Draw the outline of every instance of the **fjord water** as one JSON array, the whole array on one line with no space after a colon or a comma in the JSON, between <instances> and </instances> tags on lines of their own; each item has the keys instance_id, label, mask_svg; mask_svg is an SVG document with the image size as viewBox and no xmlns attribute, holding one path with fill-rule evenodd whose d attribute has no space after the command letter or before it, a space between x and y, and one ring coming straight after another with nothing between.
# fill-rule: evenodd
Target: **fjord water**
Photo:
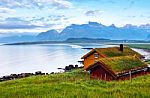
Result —
<instances>
[{"instance_id":1,"label":"fjord water","mask_svg":"<svg viewBox=\"0 0 150 98\"><path fill-rule=\"evenodd\" d=\"M52 72L57 72L61 71L56 68L64 68L64 67L69 65L70 64L77 64L80 66L81 66L78 62L83 55L89 51L90 50L83 49L81 48L98 47L108 47L108 45L103 45L97 44L99 45L93 44L76 45L72 44L45 44L41 45L0 45L0 76L12 74L16 74L20 73L31 72L40 71L49 73Z\"/></svg>"}]
</instances>

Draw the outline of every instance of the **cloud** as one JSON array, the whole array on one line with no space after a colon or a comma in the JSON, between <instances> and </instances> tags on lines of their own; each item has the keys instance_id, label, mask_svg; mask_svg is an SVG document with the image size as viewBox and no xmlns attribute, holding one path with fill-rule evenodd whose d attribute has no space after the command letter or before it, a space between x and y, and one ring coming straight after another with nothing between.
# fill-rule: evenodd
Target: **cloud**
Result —
<instances>
[{"instance_id":1,"label":"cloud","mask_svg":"<svg viewBox=\"0 0 150 98\"><path fill-rule=\"evenodd\" d=\"M16 12L16 11L12 9L3 7L0 7L0 13L11 13L9 14L14 13Z\"/></svg>"},{"instance_id":2,"label":"cloud","mask_svg":"<svg viewBox=\"0 0 150 98\"><path fill-rule=\"evenodd\" d=\"M40 27L42 27L38 25L34 25L29 22L31 21L26 21L18 17L14 17L10 18L6 18L5 20L2 21L1 19L0 25L0 29L31 29Z\"/></svg>"},{"instance_id":3,"label":"cloud","mask_svg":"<svg viewBox=\"0 0 150 98\"><path fill-rule=\"evenodd\" d=\"M12 0L1 0L0 5L2 7L12 8L25 7L26 5L26 4L22 2L24 1Z\"/></svg>"},{"instance_id":4,"label":"cloud","mask_svg":"<svg viewBox=\"0 0 150 98\"><path fill-rule=\"evenodd\" d=\"M136 18L138 16L132 15L126 17L130 18Z\"/></svg>"},{"instance_id":5,"label":"cloud","mask_svg":"<svg viewBox=\"0 0 150 98\"><path fill-rule=\"evenodd\" d=\"M5 23L4 24L0 23L0 29L33 29L39 27L41 26L39 26L28 24L15 24L17 25Z\"/></svg>"},{"instance_id":6,"label":"cloud","mask_svg":"<svg viewBox=\"0 0 150 98\"><path fill-rule=\"evenodd\" d=\"M102 14L103 12L104 11L96 10L90 10L84 13L86 14L84 15L89 16L97 16Z\"/></svg>"},{"instance_id":7,"label":"cloud","mask_svg":"<svg viewBox=\"0 0 150 98\"><path fill-rule=\"evenodd\" d=\"M148 18L148 15L140 14L142 15L130 15L126 17L130 18Z\"/></svg>"},{"instance_id":8,"label":"cloud","mask_svg":"<svg viewBox=\"0 0 150 98\"><path fill-rule=\"evenodd\" d=\"M45 18L44 17L36 18L36 17L33 19L29 21L44 21Z\"/></svg>"},{"instance_id":9,"label":"cloud","mask_svg":"<svg viewBox=\"0 0 150 98\"><path fill-rule=\"evenodd\" d=\"M59 9L66 9L71 7L72 5L73 4L68 1L64 0L48 0L54 5L52 6L56 6L58 10Z\"/></svg>"},{"instance_id":10,"label":"cloud","mask_svg":"<svg viewBox=\"0 0 150 98\"><path fill-rule=\"evenodd\" d=\"M56 21L63 20L67 20L68 18L64 15L52 15L48 16L49 19L47 20Z\"/></svg>"},{"instance_id":11,"label":"cloud","mask_svg":"<svg viewBox=\"0 0 150 98\"><path fill-rule=\"evenodd\" d=\"M1 0L0 3L0 7L12 8L10 9L15 8L39 8L50 7L51 6L58 9L63 9L70 8L72 5L72 3L66 0Z\"/></svg>"},{"instance_id":12,"label":"cloud","mask_svg":"<svg viewBox=\"0 0 150 98\"><path fill-rule=\"evenodd\" d=\"M45 18L43 17L37 18L35 17L34 19L30 20L25 19L18 17L10 17L8 18L7 18L3 20L0 21L0 29L29 29L44 28L49 28L54 26L55 24L51 22L52 23L47 22Z\"/></svg>"},{"instance_id":13,"label":"cloud","mask_svg":"<svg viewBox=\"0 0 150 98\"><path fill-rule=\"evenodd\" d=\"M30 24L30 21L28 21L19 17L9 17L7 18L1 22L6 23L15 25L22 24Z\"/></svg>"}]
</instances>

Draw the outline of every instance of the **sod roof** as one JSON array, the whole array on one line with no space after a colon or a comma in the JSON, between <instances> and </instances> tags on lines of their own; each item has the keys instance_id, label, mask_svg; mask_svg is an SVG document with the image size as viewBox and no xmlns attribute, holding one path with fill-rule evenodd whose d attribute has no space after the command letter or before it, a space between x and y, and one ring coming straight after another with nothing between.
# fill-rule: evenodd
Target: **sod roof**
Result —
<instances>
[{"instance_id":1,"label":"sod roof","mask_svg":"<svg viewBox=\"0 0 150 98\"><path fill-rule=\"evenodd\" d=\"M121 49L118 47L110 47L108 48L97 48L93 49L88 53L81 58L84 59L85 58L94 52L96 52L104 56L105 57L111 57L124 56L132 56L136 55L138 57L142 57L142 55L128 47L124 47L123 50L123 52L119 50Z\"/></svg>"},{"instance_id":2,"label":"sod roof","mask_svg":"<svg viewBox=\"0 0 150 98\"><path fill-rule=\"evenodd\" d=\"M105 58L99 59L98 63L99 62L102 64L108 69L112 71L116 74L121 73L128 71L132 69L136 69L143 68L147 67L147 64L141 61L138 57L132 56L119 56L121 57L117 57ZM90 65L88 68L88 69L93 66L95 65L93 64L94 65Z\"/></svg>"}]
</instances>

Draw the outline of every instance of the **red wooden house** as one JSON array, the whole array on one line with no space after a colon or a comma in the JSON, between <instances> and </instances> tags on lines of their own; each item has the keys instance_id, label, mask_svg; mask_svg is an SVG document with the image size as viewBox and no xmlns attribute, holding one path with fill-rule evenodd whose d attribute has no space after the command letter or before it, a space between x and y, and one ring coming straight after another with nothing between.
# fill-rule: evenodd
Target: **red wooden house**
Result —
<instances>
[{"instance_id":1,"label":"red wooden house","mask_svg":"<svg viewBox=\"0 0 150 98\"><path fill-rule=\"evenodd\" d=\"M120 45L120 47L102 48L97 48L92 50L81 58L84 59L84 69L90 72L91 74L91 78L93 78L105 80L109 81L110 80L126 79L130 77L134 77L145 73L148 69L148 68L147 64L142 61L141 60L142 55L134 51L128 47L123 47L123 45Z\"/></svg>"},{"instance_id":2,"label":"red wooden house","mask_svg":"<svg viewBox=\"0 0 150 98\"><path fill-rule=\"evenodd\" d=\"M91 74L91 78L94 78L104 80L110 81L111 80L117 80L122 79L120 80L129 79L131 77L135 77L139 75L142 75L147 73L148 68L147 64L141 61L138 57L130 56L123 56L119 57L115 57L107 58L98 59L100 60L91 65L86 68L87 71L90 71Z\"/></svg>"},{"instance_id":3,"label":"red wooden house","mask_svg":"<svg viewBox=\"0 0 150 98\"><path fill-rule=\"evenodd\" d=\"M142 55L140 54L128 47L123 47L121 44L120 47L116 47L102 48L97 48L93 49L82 57L81 59L84 59L84 63L83 61L84 67L85 69L90 65L95 63L96 62L101 58L115 57L126 56L135 56L135 55L140 58L142 58Z\"/></svg>"}]
</instances>

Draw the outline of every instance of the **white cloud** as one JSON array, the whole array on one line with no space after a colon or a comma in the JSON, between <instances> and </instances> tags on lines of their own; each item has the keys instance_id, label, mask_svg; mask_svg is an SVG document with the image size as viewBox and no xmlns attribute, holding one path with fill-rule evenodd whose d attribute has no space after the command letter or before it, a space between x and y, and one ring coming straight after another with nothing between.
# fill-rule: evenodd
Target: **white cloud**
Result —
<instances>
[{"instance_id":1,"label":"white cloud","mask_svg":"<svg viewBox=\"0 0 150 98\"><path fill-rule=\"evenodd\" d=\"M0 29L10 30L21 29L31 29L29 30L33 29L37 29L41 28L45 29L49 28L49 29L53 27L57 24L59 23L54 21L56 20L50 19L52 20L47 21L48 17L47 18L45 17L46 18L42 17L35 17L34 19L30 19L18 17L9 17L5 19L0 21ZM61 17L59 16L58 16L56 17Z\"/></svg>"},{"instance_id":2,"label":"white cloud","mask_svg":"<svg viewBox=\"0 0 150 98\"><path fill-rule=\"evenodd\" d=\"M0 13L8 13L12 14L16 12L14 9L6 8L4 7L0 7Z\"/></svg>"},{"instance_id":3,"label":"white cloud","mask_svg":"<svg viewBox=\"0 0 150 98\"><path fill-rule=\"evenodd\" d=\"M12 30L8 29L0 29L1 34L4 33L2 34L11 33L26 33L24 32L29 33L36 33L45 32L50 29L37 28L39 29L16 29Z\"/></svg>"},{"instance_id":4,"label":"white cloud","mask_svg":"<svg viewBox=\"0 0 150 98\"><path fill-rule=\"evenodd\" d=\"M15 8L42 8L46 7L47 8L51 6L56 8L59 9L63 9L70 8L72 5L72 3L66 0L1 0L0 3L0 7Z\"/></svg>"},{"instance_id":5,"label":"white cloud","mask_svg":"<svg viewBox=\"0 0 150 98\"><path fill-rule=\"evenodd\" d=\"M9 17L11 18L7 18L5 19L0 21L0 29L32 29L40 27L39 25L35 25L30 23L30 21L24 20L18 17Z\"/></svg>"},{"instance_id":6,"label":"white cloud","mask_svg":"<svg viewBox=\"0 0 150 98\"><path fill-rule=\"evenodd\" d=\"M69 8L73 5L68 1L64 0L47 0L53 3L52 4L58 8L59 9Z\"/></svg>"},{"instance_id":7,"label":"white cloud","mask_svg":"<svg viewBox=\"0 0 150 98\"><path fill-rule=\"evenodd\" d=\"M97 16L102 14L103 12L104 11L96 10L88 10L90 11L86 11L85 14L87 16Z\"/></svg>"}]
</instances>

